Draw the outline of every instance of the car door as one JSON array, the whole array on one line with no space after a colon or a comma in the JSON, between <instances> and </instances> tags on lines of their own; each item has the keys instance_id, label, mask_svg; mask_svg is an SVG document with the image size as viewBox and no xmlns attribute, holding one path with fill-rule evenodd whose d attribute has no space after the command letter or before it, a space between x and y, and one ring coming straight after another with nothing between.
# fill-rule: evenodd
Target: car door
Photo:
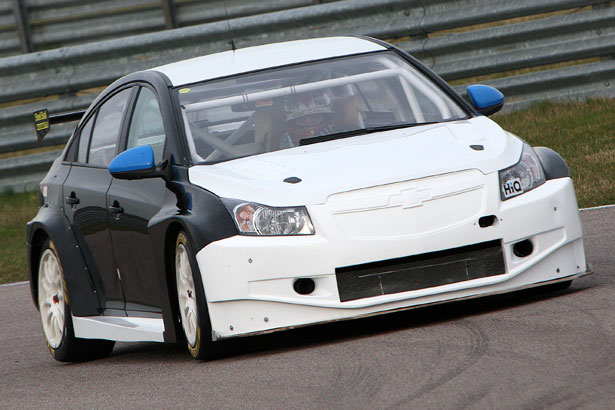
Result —
<instances>
[{"instance_id":1,"label":"car door","mask_svg":"<svg viewBox=\"0 0 615 410\"><path fill-rule=\"evenodd\" d=\"M107 167L110 161L116 154L124 113L132 92L132 88L126 88L114 94L97 108L81 128L77 157L63 186L63 193L65 200L64 211L74 232L95 284L105 314L124 314L124 299L121 280L118 274L110 236L106 195L112 180Z\"/></svg>"},{"instance_id":2,"label":"car door","mask_svg":"<svg viewBox=\"0 0 615 410\"><path fill-rule=\"evenodd\" d=\"M159 280L156 275L155 245L150 238L149 229L149 222L161 209L167 193L165 181L161 178L127 180L113 178L107 196L107 206L110 211L109 222L114 253L124 292L127 315L143 316L144 312L161 313L161 294ZM166 135L157 95L150 87L141 86L133 106L125 140L126 149L149 144L153 149L157 165L162 161L166 143Z\"/></svg>"}]
</instances>

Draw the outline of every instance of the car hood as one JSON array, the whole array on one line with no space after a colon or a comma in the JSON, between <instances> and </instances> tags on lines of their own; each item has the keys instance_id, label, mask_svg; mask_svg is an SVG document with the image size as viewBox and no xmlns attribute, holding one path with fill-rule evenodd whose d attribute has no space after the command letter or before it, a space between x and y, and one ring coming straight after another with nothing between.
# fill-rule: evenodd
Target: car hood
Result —
<instances>
[{"instance_id":1,"label":"car hood","mask_svg":"<svg viewBox=\"0 0 615 410\"><path fill-rule=\"evenodd\" d=\"M197 165L189 169L189 181L221 197L245 200L275 206L309 205L325 203L329 195L363 188L471 169L478 169L485 175L515 164L520 158L523 143L515 136L502 130L497 124L485 117L480 116L472 119L421 126L369 134L272 152L211 165ZM300 178L301 182L293 183L283 182L290 177ZM482 146L482 150L478 147L471 148L470 144Z\"/></svg>"}]
</instances>

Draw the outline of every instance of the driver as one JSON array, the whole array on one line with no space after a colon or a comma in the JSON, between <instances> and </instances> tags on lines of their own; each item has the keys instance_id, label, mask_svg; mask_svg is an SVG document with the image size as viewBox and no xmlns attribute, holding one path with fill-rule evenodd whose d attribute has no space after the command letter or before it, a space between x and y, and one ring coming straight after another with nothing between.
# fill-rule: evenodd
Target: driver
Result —
<instances>
[{"instance_id":1,"label":"driver","mask_svg":"<svg viewBox=\"0 0 615 410\"><path fill-rule=\"evenodd\" d=\"M255 142L261 152L268 152L298 146L302 139L310 138L363 128L363 123L360 104L355 95L331 98L326 91L320 90L287 96L278 104L269 103L268 106L259 108L254 114L254 120L256 131Z\"/></svg>"},{"instance_id":2,"label":"driver","mask_svg":"<svg viewBox=\"0 0 615 410\"><path fill-rule=\"evenodd\" d=\"M315 137L335 133L333 109L331 99L324 91L313 91L300 94L288 96L284 102L284 111L287 130L286 134L281 137L280 147L289 147L298 146L301 139Z\"/></svg>"}]
</instances>

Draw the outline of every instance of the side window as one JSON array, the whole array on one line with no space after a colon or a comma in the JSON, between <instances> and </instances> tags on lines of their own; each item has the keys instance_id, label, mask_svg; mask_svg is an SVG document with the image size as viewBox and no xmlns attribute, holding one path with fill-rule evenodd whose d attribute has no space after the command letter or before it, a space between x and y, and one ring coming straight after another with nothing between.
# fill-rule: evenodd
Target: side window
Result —
<instances>
[{"instance_id":1,"label":"side window","mask_svg":"<svg viewBox=\"0 0 615 410\"><path fill-rule=\"evenodd\" d=\"M129 130L127 142L127 149L144 145L150 145L153 149L156 163L161 162L166 138L162 117L157 98L153 91L146 87L142 87L139 94L134 110Z\"/></svg>"},{"instance_id":2,"label":"side window","mask_svg":"<svg viewBox=\"0 0 615 410\"><path fill-rule=\"evenodd\" d=\"M92 165L108 166L115 154L118 137L120 132L122 116L132 89L127 89L118 93L102 105L99 109L91 139L88 158L88 163Z\"/></svg>"},{"instance_id":3,"label":"side window","mask_svg":"<svg viewBox=\"0 0 615 410\"><path fill-rule=\"evenodd\" d=\"M90 140L91 132L92 128L93 120L96 117L93 115L82 128L81 131L78 142L78 147L77 162L82 163L86 163L87 159L88 148Z\"/></svg>"}]
</instances>

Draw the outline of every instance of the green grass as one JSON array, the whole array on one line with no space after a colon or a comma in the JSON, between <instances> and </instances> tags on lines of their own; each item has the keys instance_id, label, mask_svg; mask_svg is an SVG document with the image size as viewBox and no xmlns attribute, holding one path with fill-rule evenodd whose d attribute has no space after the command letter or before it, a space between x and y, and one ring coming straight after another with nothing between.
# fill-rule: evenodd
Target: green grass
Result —
<instances>
[{"instance_id":1,"label":"green grass","mask_svg":"<svg viewBox=\"0 0 615 410\"><path fill-rule=\"evenodd\" d=\"M28 193L12 193L0 195L0 283L6 283L27 280L28 276L27 269L28 271L26 240L26 223L36 215L38 207L38 192L30 192Z\"/></svg>"},{"instance_id":2,"label":"green grass","mask_svg":"<svg viewBox=\"0 0 615 410\"><path fill-rule=\"evenodd\" d=\"M526 110L508 114L498 114L493 117L503 128L518 135L534 146L547 146L559 152L567 162L571 169L580 208L615 203L615 142L615 100L607 99L595 99L582 102L550 103L536 104ZM38 203L38 193L22 193L0 195L0 283L6 283L27 280L27 265L25 235L25 224L36 215Z\"/></svg>"},{"instance_id":3,"label":"green grass","mask_svg":"<svg viewBox=\"0 0 615 410\"><path fill-rule=\"evenodd\" d=\"M519 136L533 146L546 146L555 150L565 159L570 169L580 207L588 207L615 203L615 99L594 99L581 102L569 102L561 103L545 102L533 105L529 109L513 113L496 115L492 118L505 129Z\"/></svg>"}]
</instances>

